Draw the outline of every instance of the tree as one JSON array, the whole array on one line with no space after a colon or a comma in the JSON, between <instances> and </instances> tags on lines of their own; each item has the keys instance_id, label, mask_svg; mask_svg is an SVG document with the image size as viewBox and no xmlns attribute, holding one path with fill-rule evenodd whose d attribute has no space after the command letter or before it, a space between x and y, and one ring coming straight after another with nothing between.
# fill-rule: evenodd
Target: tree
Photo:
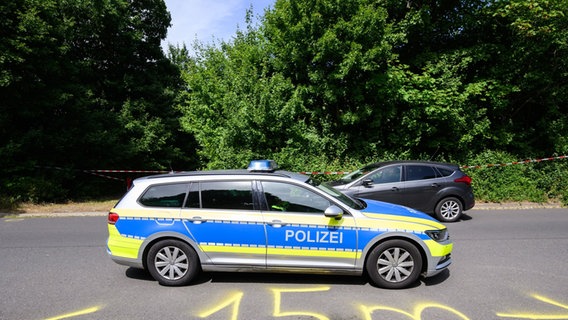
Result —
<instances>
[{"instance_id":1,"label":"tree","mask_svg":"<svg viewBox=\"0 0 568 320\"><path fill-rule=\"evenodd\" d=\"M298 126L294 123L298 106L291 94L291 84L278 74L273 72L266 51L265 41L251 23L252 12L248 11L247 31L239 31L233 41L207 45L195 43L196 57L190 59L186 48L170 48L170 52L182 69L182 75L187 89L179 96L178 107L183 114L182 123L184 128L193 134L200 146L199 151L202 160L210 168L236 168L245 166L251 159L271 157L287 148L294 148L291 137L300 136Z\"/></svg>"},{"instance_id":2,"label":"tree","mask_svg":"<svg viewBox=\"0 0 568 320\"><path fill-rule=\"evenodd\" d=\"M465 154L476 154L487 149L502 150L525 156L529 154L547 154L566 151L566 137L560 130L566 127L565 104L556 99L566 90L566 64L566 18L562 10L567 5L566 1L508 1L448 0L407 2L406 8L399 2L393 2L389 9L389 16L397 20L396 24L406 35L404 45L396 47L401 63L397 65L401 86L402 102L397 109L402 111L397 117L403 119L403 138L412 148L430 153L436 150L449 154L458 150Z\"/></svg>"},{"instance_id":3,"label":"tree","mask_svg":"<svg viewBox=\"0 0 568 320\"><path fill-rule=\"evenodd\" d=\"M507 130L513 133L512 152L524 154L539 154L564 153L568 152L568 135L566 134L568 126L568 107L565 102L568 91L568 17L566 13L568 1L564 0L554 1L512 0L507 2L497 1L494 6L486 8L485 14L494 20L494 38L499 41L498 51L491 52L498 58L491 70L491 75L514 88L507 98L509 102L497 120L507 120Z\"/></svg>"},{"instance_id":4,"label":"tree","mask_svg":"<svg viewBox=\"0 0 568 320\"><path fill-rule=\"evenodd\" d=\"M186 74L189 89L180 105L184 115L185 128L196 135L205 161L212 161L219 165L238 158L238 164L255 155L270 154L274 157L301 159L300 164L315 158L315 163L325 163L340 159L376 160L393 154L399 157L462 160L486 149L505 150L512 153L559 152L566 149L566 118L562 103L565 89L566 19L562 11L563 3L527 0L505 1L463 0L390 1L352 0L344 1L322 0L279 0L272 10L266 11L258 30L239 34L233 43L224 43L220 46L196 47L197 56ZM260 108L269 93L272 98L271 106ZM264 119L271 119L280 135L270 133L272 127ZM282 119L283 111L293 110Z\"/></svg>"},{"instance_id":5,"label":"tree","mask_svg":"<svg viewBox=\"0 0 568 320\"><path fill-rule=\"evenodd\" d=\"M262 29L269 43L275 69L294 84L294 96L297 96L304 105L306 126L314 131L317 136L325 137L317 150L331 159L349 155L363 156L375 153L386 143L388 128L384 127L396 110L389 97L392 89L389 85L387 73L389 66L396 58L391 50L400 35L392 31L392 25L387 22L387 11L375 1L365 1L351 0L345 1L319 0L301 1L291 0L289 1L277 1L273 11L266 12Z\"/></svg>"},{"instance_id":6,"label":"tree","mask_svg":"<svg viewBox=\"0 0 568 320\"><path fill-rule=\"evenodd\" d=\"M73 180L81 170L124 166L162 169L168 167L168 162L188 163L188 158L180 148L178 115L171 106L179 80L178 69L164 56L159 43L165 37L170 17L162 0L130 1L126 0L70 1L46 0L15 0L1 3L0 13L2 22L0 94L3 98L0 125L3 129L0 145L3 190L35 200L59 200L85 193ZM52 187L37 187L43 182ZM38 194L40 189L52 194Z\"/></svg>"}]
</instances>

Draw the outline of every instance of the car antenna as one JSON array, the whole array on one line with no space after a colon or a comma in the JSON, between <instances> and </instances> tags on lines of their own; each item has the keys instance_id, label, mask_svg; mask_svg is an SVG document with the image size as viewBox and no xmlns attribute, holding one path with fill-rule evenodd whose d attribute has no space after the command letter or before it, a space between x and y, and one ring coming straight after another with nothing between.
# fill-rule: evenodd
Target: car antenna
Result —
<instances>
[{"instance_id":1,"label":"car antenna","mask_svg":"<svg viewBox=\"0 0 568 320\"><path fill-rule=\"evenodd\" d=\"M436 150L435 151L431 156L429 160L429 161L433 161L432 160L436 155L438 152L440 148L440 146L438 145Z\"/></svg>"}]
</instances>

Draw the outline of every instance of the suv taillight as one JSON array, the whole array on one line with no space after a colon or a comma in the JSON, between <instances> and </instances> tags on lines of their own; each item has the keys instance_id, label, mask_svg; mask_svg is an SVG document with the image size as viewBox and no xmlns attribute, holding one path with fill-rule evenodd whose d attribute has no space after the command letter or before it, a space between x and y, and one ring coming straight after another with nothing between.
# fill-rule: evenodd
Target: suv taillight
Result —
<instances>
[{"instance_id":1,"label":"suv taillight","mask_svg":"<svg viewBox=\"0 0 568 320\"><path fill-rule=\"evenodd\" d=\"M108 224L114 225L118 220L119 219L119 215L118 214L113 212L109 212L108 215Z\"/></svg>"},{"instance_id":2,"label":"suv taillight","mask_svg":"<svg viewBox=\"0 0 568 320\"><path fill-rule=\"evenodd\" d=\"M472 180L470 176L465 175L461 177L454 180L454 182L459 183L464 183L468 185L471 185Z\"/></svg>"}]
</instances>

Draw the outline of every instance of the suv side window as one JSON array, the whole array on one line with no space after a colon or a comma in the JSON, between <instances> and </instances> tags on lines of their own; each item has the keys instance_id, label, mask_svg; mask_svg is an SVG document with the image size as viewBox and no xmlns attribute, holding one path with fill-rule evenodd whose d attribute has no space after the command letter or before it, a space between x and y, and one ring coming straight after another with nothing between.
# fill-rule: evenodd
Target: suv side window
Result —
<instances>
[{"instance_id":1,"label":"suv side window","mask_svg":"<svg viewBox=\"0 0 568 320\"><path fill-rule=\"evenodd\" d=\"M454 171L449 169L439 167L437 168L439 172L440 172L442 177L446 177L452 175Z\"/></svg>"},{"instance_id":2,"label":"suv side window","mask_svg":"<svg viewBox=\"0 0 568 320\"><path fill-rule=\"evenodd\" d=\"M301 187L291 184L276 182L271 182L263 181L262 186L269 211L298 212L322 213L331 205L330 201L320 195Z\"/></svg>"},{"instance_id":3,"label":"suv side window","mask_svg":"<svg viewBox=\"0 0 568 320\"><path fill-rule=\"evenodd\" d=\"M432 167L431 166L419 165L409 165L407 166L406 167L406 175L407 181L421 180L430 179L436 178L436 173Z\"/></svg>"},{"instance_id":4,"label":"suv side window","mask_svg":"<svg viewBox=\"0 0 568 320\"><path fill-rule=\"evenodd\" d=\"M140 198L139 201L142 205L150 207L156 207L181 208L187 192L188 184L165 184L163 185L155 185L148 188Z\"/></svg>"},{"instance_id":5,"label":"suv side window","mask_svg":"<svg viewBox=\"0 0 568 320\"><path fill-rule=\"evenodd\" d=\"M213 182L200 182L201 208L206 209L220 209L243 210L254 210L251 181L217 181Z\"/></svg>"}]
</instances>

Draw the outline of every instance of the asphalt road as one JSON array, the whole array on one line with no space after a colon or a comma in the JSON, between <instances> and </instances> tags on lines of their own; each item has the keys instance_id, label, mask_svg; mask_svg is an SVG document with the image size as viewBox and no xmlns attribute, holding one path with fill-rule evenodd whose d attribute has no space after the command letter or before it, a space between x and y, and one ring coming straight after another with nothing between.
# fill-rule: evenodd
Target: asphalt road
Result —
<instances>
[{"instance_id":1,"label":"asphalt road","mask_svg":"<svg viewBox=\"0 0 568 320\"><path fill-rule=\"evenodd\" d=\"M106 232L106 217L22 218L0 218L0 319L276 319L551 319L568 319L568 209L535 209L531 210L471 210L465 220L448 225L454 244L453 263L448 271L405 290L387 290L373 287L362 277L265 274L204 274L191 286L174 288L161 286L144 272L115 264L108 258L105 250Z\"/></svg>"}]
</instances>

